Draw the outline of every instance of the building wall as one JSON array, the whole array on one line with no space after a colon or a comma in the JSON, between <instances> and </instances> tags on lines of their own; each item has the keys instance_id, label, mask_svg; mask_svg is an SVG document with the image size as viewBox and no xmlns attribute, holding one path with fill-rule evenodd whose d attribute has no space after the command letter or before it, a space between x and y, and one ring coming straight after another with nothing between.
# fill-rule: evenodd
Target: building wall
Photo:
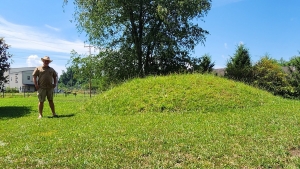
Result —
<instances>
[{"instance_id":1,"label":"building wall","mask_svg":"<svg viewBox=\"0 0 300 169\"><path fill-rule=\"evenodd\" d=\"M24 92L25 89L25 92L34 92L35 90L32 74L35 68L36 67L25 67L21 68L11 68L4 74L9 75L9 79L8 77L9 82L5 84L5 87L14 88L18 90L20 92Z\"/></svg>"},{"instance_id":2,"label":"building wall","mask_svg":"<svg viewBox=\"0 0 300 169\"><path fill-rule=\"evenodd\" d=\"M20 80L21 78L21 72L15 72L7 74L10 76L8 78L9 82L5 84L5 87L14 88L18 89L20 85L18 84L22 83L22 80Z\"/></svg>"},{"instance_id":3,"label":"building wall","mask_svg":"<svg viewBox=\"0 0 300 169\"><path fill-rule=\"evenodd\" d=\"M22 84L25 90L25 92L34 92L35 90L33 79L33 75L32 77L33 70L26 70L28 71L23 71L22 74ZM23 91L24 93L24 90Z\"/></svg>"},{"instance_id":4,"label":"building wall","mask_svg":"<svg viewBox=\"0 0 300 169\"><path fill-rule=\"evenodd\" d=\"M33 71L25 71L23 72L22 73L22 83L25 84L34 84L33 81L33 76L32 75Z\"/></svg>"}]
</instances>

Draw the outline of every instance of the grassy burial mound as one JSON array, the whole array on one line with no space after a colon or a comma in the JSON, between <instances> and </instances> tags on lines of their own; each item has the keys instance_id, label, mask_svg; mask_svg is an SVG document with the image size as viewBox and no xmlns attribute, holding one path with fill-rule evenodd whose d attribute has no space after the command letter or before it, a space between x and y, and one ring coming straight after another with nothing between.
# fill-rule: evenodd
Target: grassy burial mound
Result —
<instances>
[{"instance_id":1,"label":"grassy burial mound","mask_svg":"<svg viewBox=\"0 0 300 169\"><path fill-rule=\"evenodd\" d=\"M220 112L235 109L242 109L260 106L268 103L274 96L268 93L246 85L242 83L240 83L212 75L190 74L186 75L174 75L154 77L150 77L143 79L135 79L119 86L98 96L92 100L85 106L85 110L89 112L105 114L131 114L149 112L177 112L181 113L188 112L201 112L205 113L212 112Z\"/></svg>"}]
</instances>

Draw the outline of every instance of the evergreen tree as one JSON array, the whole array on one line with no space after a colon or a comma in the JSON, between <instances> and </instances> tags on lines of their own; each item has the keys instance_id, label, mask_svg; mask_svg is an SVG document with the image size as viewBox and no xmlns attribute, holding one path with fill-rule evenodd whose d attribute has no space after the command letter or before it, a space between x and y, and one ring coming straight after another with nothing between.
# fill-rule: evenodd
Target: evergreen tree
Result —
<instances>
[{"instance_id":1,"label":"evergreen tree","mask_svg":"<svg viewBox=\"0 0 300 169\"><path fill-rule=\"evenodd\" d=\"M193 58L191 64L191 68L192 66L193 71L201 73L208 73L212 72L214 65L215 65L214 62L211 61L211 56L208 54L204 54L202 57L198 58Z\"/></svg>"},{"instance_id":2,"label":"evergreen tree","mask_svg":"<svg viewBox=\"0 0 300 169\"><path fill-rule=\"evenodd\" d=\"M252 67L250 58L249 51L242 43L241 45L237 46L236 52L235 52L234 56L230 57L230 59L227 63L227 66L225 70L225 77L236 80L246 82L251 82L252 76Z\"/></svg>"}]
</instances>

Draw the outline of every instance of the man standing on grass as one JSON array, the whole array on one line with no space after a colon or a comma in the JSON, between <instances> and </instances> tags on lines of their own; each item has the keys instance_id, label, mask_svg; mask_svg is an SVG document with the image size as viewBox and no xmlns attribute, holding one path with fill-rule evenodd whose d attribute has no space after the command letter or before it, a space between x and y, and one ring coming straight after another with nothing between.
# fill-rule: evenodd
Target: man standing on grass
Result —
<instances>
[{"instance_id":1,"label":"man standing on grass","mask_svg":"<svg viewBox=\"0 0 300 169\"><path fill-rule=\"evenodd\" d=\"M41 58L43 65L36 68L35 69L32 75L33 75L33 80L35 87L36 88L39 101L38 107L39 113L38 119L39 117L39 119L43 117L43 110L46 96L53 115L53 117L58 117L55 112L55 108L53 100L53 92L57 82L57 74L55 70L53 68L49 67L49 63L53 61L47 56L43 57L45 58Z\"/></svg>"}]
</instances>

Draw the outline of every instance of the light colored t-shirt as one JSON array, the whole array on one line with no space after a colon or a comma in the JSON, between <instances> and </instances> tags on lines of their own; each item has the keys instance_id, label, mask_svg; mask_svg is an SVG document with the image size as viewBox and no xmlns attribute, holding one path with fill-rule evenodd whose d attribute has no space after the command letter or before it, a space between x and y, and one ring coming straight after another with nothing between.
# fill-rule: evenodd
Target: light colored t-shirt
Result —
<instances>
[{"instance_id":1,"label":"light colored t-shirt","mask_svg":"<svg viewBox=\"0 0 300 169\"><path fill-rule=\"evenodd\" d=\"M32 75L38 77L38 84L40 88L53 88L53 79L56 78L57 78L57 73L54 69L50 67L45 67L41 66L36 68L35 69Z\"/></svg>"}]
</instances>

